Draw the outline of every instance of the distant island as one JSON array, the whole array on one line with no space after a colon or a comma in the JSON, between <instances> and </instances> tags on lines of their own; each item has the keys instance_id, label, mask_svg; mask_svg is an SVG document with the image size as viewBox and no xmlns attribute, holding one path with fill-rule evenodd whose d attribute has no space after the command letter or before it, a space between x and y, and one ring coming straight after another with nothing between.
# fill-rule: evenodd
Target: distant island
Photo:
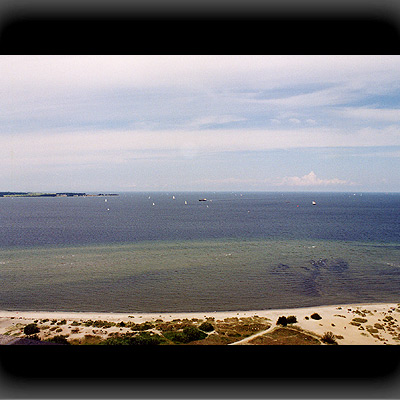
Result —
<instances>
[{"instance_id":1,"label":"distant island","mask_svg":"<svg viewBox=\"0 0 400 400\"><path fill-rule=\"evenodd\" d=\"M108 193L90 194L75 192L50 193L32 192L0 192L0 197L87 197L110 196L118 196L118 194L112 193Z\"/></svg>"}]
</instances>

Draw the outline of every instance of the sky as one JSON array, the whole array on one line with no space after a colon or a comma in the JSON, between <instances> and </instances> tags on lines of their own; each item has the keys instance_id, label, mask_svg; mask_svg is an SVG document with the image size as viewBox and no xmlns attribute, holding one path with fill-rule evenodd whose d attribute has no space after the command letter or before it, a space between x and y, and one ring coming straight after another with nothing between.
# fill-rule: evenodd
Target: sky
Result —
<instances>
[{"instance_id":1,"label":"sky","mask_svg":"<svg viewBox=\"0 0 400 400\"><path fill-rule=\"evenodd\" d=\"M160 191L297 191L400 192L400 56L347 55L317 56L230 55L116 56L53 55L21 56L0 56L0 191L81 191L85 192Z\"/></svg>"}]
</instances>

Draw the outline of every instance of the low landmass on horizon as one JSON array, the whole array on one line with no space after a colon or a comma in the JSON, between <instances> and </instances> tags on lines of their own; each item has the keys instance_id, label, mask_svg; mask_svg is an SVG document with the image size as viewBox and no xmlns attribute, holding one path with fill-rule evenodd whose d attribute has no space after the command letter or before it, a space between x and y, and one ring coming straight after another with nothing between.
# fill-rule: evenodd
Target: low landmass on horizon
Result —
<instances>
[{"instance_id":1,"label":"low landmass on horizon","mask_svg":"<svg viewBox=\"0 0 400 400\"><path fill-rule=\"evenodd\" d=\"M86 197L109 196L118 196L118 194L112 193L108 193L90 194L78 192L66 192L56 193L36 192L0 192L0 197Z\"/></svg>"}]
</instances>

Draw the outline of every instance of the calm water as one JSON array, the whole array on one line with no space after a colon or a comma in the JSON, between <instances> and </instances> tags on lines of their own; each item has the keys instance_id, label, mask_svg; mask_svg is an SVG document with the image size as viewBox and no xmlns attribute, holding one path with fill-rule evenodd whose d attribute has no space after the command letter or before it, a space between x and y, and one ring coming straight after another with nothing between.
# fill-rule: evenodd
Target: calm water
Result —
<instances>
[{"instance_id":1,"label":"calm water","mask_svg":"<svg viewBox=\"0 0 400 400\"><path fill-rule=\"evenodd\" d=\"M306 306L355 302L399 301L400 281L400 194L298 193L171 193L122 194L117 197L55 198L0 198L0 309L137 312L240 310ZM208 198L207 202L199 202L199 198Z\"/></svg>"}]
</instances>

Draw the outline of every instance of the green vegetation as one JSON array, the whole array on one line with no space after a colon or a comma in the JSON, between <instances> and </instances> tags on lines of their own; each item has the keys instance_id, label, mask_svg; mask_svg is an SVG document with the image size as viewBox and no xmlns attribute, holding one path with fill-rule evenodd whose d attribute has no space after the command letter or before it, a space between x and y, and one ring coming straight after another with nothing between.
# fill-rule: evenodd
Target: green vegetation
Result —
<instances>
[{"instance_id":1,"label":"green vegetation","mask_svg":"<svg viewBox=\"0 0 400 400\"><path fill-rule=\"evenodd\" d=\"M109 328L117 325L113 322L105 321L101 320L91 321L93 320L88 320L83 323L84 326L89 327L91 326L97 328Z\"/></svg>"},{"instance_id":2,"label":"green vegetation","mask_svg":"<svg viewBox=\"0 0 400 400\"><path fill-rule=\"evenodd\" d=\"M338 343L337 344L335 336L332 332L328 331L330 332L325 332L321 339L323 343L337 345Z\"/></svg>"},{"instance_id":3,"label":"green vegetation","mask_svg":"<svg viewBox=\"0 0 400 400\"><path fill-rule=\"evenodd\" d=\"M164 336L169 340L175 343L188 343L193 341L205 339L208 335L197 328L193 326L187 326L181 331L168 331L163 333Z\"/></svg>"},{"instance_id":4,"label":"green vegetation","mask_svg":"<svg viewBox=\"0 0 400 400\"><path fill-rule=\"evenodd\" d=\"M206 332L210 332L214 330L214 326L209 322L203 322L198 328L202 331Z\"/></svg>"},{"instance_id":5,"label":"green vegetation","mask_svg":"<svg viewBox=\"0 0 400 400\"><path fill-rule=\"evenodd\" d=\"M110 337L100 343L102 345L158 345L166 342L166 339L161 336L157 334L146 332L142 332L136 335L128 334Z\"/></svg>"},{"instance_id":6,"label":"green vegetation","mask_svg":"<svg viewBox=\"0 0 400 400\"><path fill-rule=\"evenodd\" d=\"M131 330L136 331L143 331L148 330L154 328L154 324L153 324L150 322L144 322L140 324L132 324L130 327Z\"/></svg>"},{"instance_id":7,"label":"green vegetation","mask_svg":"<svg viewBox=\"0 0 400 400\"><path fill-rule=\"evenodd\" d=\"M276 327L273 331L257 337L253 339L248 343L258 345L319 345L322 343L315 337L305 332L300 329L291 328L287 327Z\"/></svg>"},{"instance_id":8,"label":"green vegetation","mask_svg":"<svg viewBox=\"0 0 400 400\"><path fill-rule=\"evenodd\" d=\"M287 326L287 324L292 324L297 322L297 319L294 315L286 317L284 316L279 317L276 324L278 325Z\"/></svg>"},{"instance_id":9,"label":"green vegetation","mask_svg":"<svg viewBox=\"0 0 400 400\"><path fill-rule=\"evenodd\" d=\"M25 335L32 335L39 332L40 330L35 322L30 324L26 325L23 330Z\"/></svg>"},{"instance_id":10,"label":"green vegetation","mask_svg":"<svg viewBox=\"0 0 400 400\"><path fill-rule=\"evenodd\" d=\"M276 325L280 325L285 326L287 325L287 318L284 316L280 316L277 321L276 324Z\"/></svg>"},{"instance_id":11,"label":"green vegetation","mask_svg":"<svg viewBox=\"0 0 400 400\"><path fill-rule=\"evenodd\" d=\"M68 345L70 344L66 338L67 337L62 335L58 335L51 338L45 340L45 341L60 344L64 344Z\"/></svg>"},{"instance_id":12,"label":"green vegetation","mask_svg":"<svg viewBox=\"0 0 400 400\"><path fill-rule=\"evenodd\" d=\"M357 318L353 318L352 321L360 323L364 323L367 322L367 319L363 318L355 317Z\"/></svg>"}]
</instances>

